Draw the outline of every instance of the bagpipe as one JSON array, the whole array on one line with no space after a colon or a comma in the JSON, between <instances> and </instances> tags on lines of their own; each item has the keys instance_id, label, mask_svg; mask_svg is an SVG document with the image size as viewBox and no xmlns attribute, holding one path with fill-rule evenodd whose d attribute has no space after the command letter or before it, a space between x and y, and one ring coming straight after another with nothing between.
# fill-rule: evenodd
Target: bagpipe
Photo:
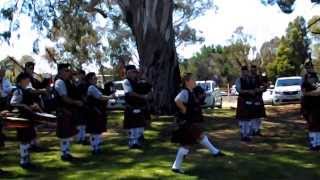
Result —
<instances>
[{"instance_id":1,"label":"bagpipe","mask_svg":"<svg viewBox=\"0 0 320 180\"><path fill-rule=\"evenodd\" d=\"M50 126L55 126L56 124L56 116L52 114L35 112L32 113L32 117L31 119L27 118L23 118L18 111L15 110L11 111L5 110L0 112L0 121L4 128L11 129L27 128L38 124L44 124Z\"/></svg>"},{"instance_id":2,"label":"bagpipe","mask_svg":"<svg viewBox=\"0 0 320 180\"><path fill-rule=\"evenodd\" d=\"M140 80L137 82L131 82L131 84L133 91L134 92L140 95L148 95L152 90L152 85L146 81L144 80ZM139 106L137 107L146 106L149 102L149 100L147 99L138 98L134 96L126 95L125 96L125 100L128 105L133 106Z\"/></svg>"}]
</instances>

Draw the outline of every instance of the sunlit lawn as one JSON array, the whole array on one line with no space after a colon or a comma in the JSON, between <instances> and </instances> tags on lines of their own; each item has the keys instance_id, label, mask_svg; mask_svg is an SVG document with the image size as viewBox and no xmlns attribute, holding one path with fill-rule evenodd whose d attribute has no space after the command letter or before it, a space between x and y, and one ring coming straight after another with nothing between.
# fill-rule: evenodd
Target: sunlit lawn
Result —
<instances>
[{"instance_id":1,"label":"sunlit lawn","mask_svg":"<svg viewBox=\"0 0 320 180\"><path fill-rule=\"evenodd\" d=\"M219 158L212 157L208 151L199 147L194 148L184 162L183 167L187 174L183 175L174 174L170 170L171 164L175 157L177 145L170 144L169 127L173 119L169 117L163 117L153 120L151 127L145 132L148 143L144 150L131 150L127 148L126 133L121 129L122 123L122 112L118 111L111 114L108 121L109 127L108 133L104 136L103 155L97 156L91 155L89 146L73 145L72 150L75 156L81 157L82 161L73 164L60 161L58 142L54 132L50 133L44 132L40 134L40 143L50 148L48 153L32 153L32 160L39 168L33 171L22 170L18 165L18 143L14 141L15 132L5 132L10 136L6 148L1 150L0 168L10 172L9 176L0 178L41 179L162 179L246 179L291 179L303 179L307 180L320 179L320 153L309 152L307 148L305 124L298 114L298 106L268 107L268 120L264 122L263 132L265 136L261 138L255 138L253 142L249 144L239 142L239 133L234 116L234 110L227 109L217 110L205 110L206 118L205 127L212 140L227 153L229 157Z\"/></svg>"}]
</instances>

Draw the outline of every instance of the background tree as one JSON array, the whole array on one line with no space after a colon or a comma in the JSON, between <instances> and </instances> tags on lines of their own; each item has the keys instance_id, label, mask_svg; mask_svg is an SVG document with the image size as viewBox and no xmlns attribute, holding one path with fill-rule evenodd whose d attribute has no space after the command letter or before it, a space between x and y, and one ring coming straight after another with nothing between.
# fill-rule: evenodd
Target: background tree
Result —
<instances>
[{"instance_id":1,"label":"background tree","mask_svg":"<svg viewBox=\"0 0 320 180\"><path fill-rule=\"evenodd\" d=\"M69 1L43 0L36 1L30 0L11 2L5 7L1 8L1 16L2 20L6 20L10 23L8 30L0 34L3 39L10 43L11 33L19 28L19 19L17 18L20 13L26 14L31 17L34 27L39 31L51 38L58 37L63 37L66 41L58 47L61 59L68 60L75 60L78 67L83 62L90 62L94 61L101 65L105 60L109 62L126 53L131 54L125 51L131 49L136 50L139 55L140 67L144 69L144 73L146 77L154 86L154 108L160 111L156 113L172 113L174 110L174 104L172 100L178 90L180 81L179 70L175 45L203 40L203 38L198 38L198 32L186 25L189 21L204 13L203 11L212 7L212 1L208 0L170 0L160 1L156 0L152 1L132 0L73 0ZM94 28L96 21L98 17L106 19L109 23L104 27ZM173 14L174 10L176 19L173 24ZM39 43L34 43L35 47Z\"/></svg>"}]
</instances>

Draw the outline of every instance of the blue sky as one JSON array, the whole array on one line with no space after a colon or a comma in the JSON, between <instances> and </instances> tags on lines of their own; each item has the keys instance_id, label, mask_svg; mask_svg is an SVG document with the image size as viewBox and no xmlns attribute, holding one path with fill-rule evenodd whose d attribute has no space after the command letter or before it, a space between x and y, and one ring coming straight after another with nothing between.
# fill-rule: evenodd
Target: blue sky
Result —
<instances>
[{"instance_id":1,"label":"blue sky","mask_svg":"<svg viewBox=\"0 0 320 180\"><path fill-rule=\"evenodd\" d=\"M204 16L198 18L190 23L191 26L203 32L202 36L205 37L205 43L198 44L178 47L178 53L184 57L187 58L199 50L202 45L219 44L226 45L235 29L239 26L244 26L244 32L253 36L252 45L257 47L259 49L264 42L269 40L276 36L280 36L284 34L288 23L298 16L304 16L307 20L316 14L320 15L320 6L316 6L311 4L310 0L296 0L296 4L295 11L289 15L281 12L278 6L265 6L260 3L260 0L214 0L214 4L218 7L218 11L212 10L208 10ZM40 43L40 55L36 55L32 54L32 41L40 35L31 29L31 23L29 18L23 15L20 15L21 25L20 31L21 37L20 39L14 38L11 41L13 45L9 46L3 42L0 46L1 50L0 59L2 59L8 55L10 55L20 59L22 55L32 55L38 62L42 62L40 68L35 69L40 72L47 70L48 66L40 60L41 56L44 52L44 47L52 44L49 40L42 39ZM5 28L6 24L0 22L0 32ZM0 8L8 0L0 0Z\"/></svg>"}]
</instances>

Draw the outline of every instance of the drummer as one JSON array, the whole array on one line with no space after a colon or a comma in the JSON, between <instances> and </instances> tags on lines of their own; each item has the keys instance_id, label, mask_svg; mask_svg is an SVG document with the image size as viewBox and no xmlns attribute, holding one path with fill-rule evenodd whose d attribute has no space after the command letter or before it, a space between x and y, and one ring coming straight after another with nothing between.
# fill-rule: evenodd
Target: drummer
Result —
<instances>
[{"instance_id":1,"label":"drummer","mask_svg":"<svg viewBox=\"0 0 320 180\"><path fill-rule=\"evenodd\" d=\"M36 134L32 120L34 117L34 113L32 113L36 111L38 112L42 112L42 111L38 104L36 104L33 100L31 93L27 89L28 84L29 86L30 80L30 76L26 73L20 73L16 79L17 87L13 92L13 95L10 101L11 106L18 108L20 116L20 118L24 118L28 120L28 127L22 128L18 128L17 131L17 138L20 142L20 166L23 168L27 169L34 168L34 165L31 164L30 159L30 155L29 151L30 145L32 140L36 138Z\"/></svg>"}]
</instances>

